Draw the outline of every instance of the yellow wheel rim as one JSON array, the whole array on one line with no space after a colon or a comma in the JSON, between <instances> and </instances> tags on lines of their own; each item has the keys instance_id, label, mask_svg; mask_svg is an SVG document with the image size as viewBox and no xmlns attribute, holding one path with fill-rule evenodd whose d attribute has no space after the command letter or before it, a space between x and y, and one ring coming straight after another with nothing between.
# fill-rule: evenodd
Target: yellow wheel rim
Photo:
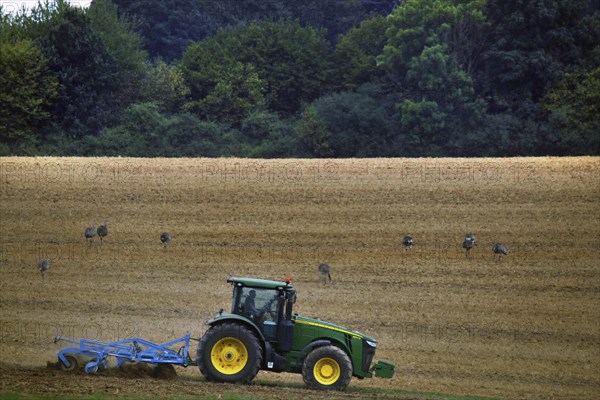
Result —
<instances>
[{"instance_id":1,"label":"yellow wheel rim","mask_svg":"<svg viewBox=\"0 0 600 400\"><path fill-rule=\"evenodd\" d=\"M322 358L315 363L313 370L315 378L317 382L323 385L331 385L337 382L340 376L341 372L340 366L336 360L329 358Z\"/></svg>"},{"instance_id":2,"label":"yellow wheel rim","mask_svg":"<svg viewBox=\"0 0 600 400\"><path fill-rule=\"evenodd\" d=\"M231 375L238 373L243 370L248 360L248 351L242 341L229 337L219 340L213 347L211 353L211 361L216 370L222 374Z\"/></svg>"}]
</instances>

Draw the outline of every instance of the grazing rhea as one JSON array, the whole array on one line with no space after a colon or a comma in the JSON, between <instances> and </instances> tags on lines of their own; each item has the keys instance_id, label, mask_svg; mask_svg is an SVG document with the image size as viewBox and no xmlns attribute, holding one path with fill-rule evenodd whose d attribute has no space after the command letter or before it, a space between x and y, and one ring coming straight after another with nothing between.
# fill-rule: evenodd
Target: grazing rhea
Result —
<instances>
[{"instance_id":1,"label":"grazing rhea","mask_svg":"<svg viewBox=\"0 0 600 400\"><path fill-rule=\"evenodd\" d=\"M496 255L497 253L498 257L498 259L501 255L502 254L507 255L511 252L507 248L503 243L494 243L492 246L492 252Z\"/></svg>"},{"instance_id":2,"label":"grazing rhea","mask_svg":"<svg viewBox=\"0 0 600 400\"><path fill-rule=\"evenodd\" d=\"M39 261L38 265L38 269L39 269L43 279L44 279L44 274L49 270L50 260L48 259L43 259Z\"/></svg>"},{"instance_id":3,"label":"grazing rhea","mask_svg":"<svg viewBox=\"0 0 600 400\"><path fill-rule=\"evenodd\" d=\"M402 240L402 244L405 248L407 255L414 245L414 241L411 235L405 235Z\"/></svg>"},{"instance_id":4,"label":"grazing rhea","mask_svg":"<svg viewBox=\"0 0 600 400\"><path fill-rule=\"evenodd\" d=\"M96 226L95 224L90 227L88 227L84 230L84 234L85 238L89 241L90 245L92 241L94 236L96 235Z\"/></svg>"},{"instance_id":5,"label":"grazing rhea","mask_svg":"<svg viewBox=\"0 0 600 400\"><path fill-rule=\"evenodd\" d=\"M320 264L318 269L322 278L323 278L323 282L326 284L327 283L327 279L329 279L329 282L333 283L331 276L331 270L329 265L325 263L321 263L323 264Z\"/></svg>"},{"instance_id":6,"label":"grazing rhea","mask_svg":"<svg viewBox=\"0 0 600 400\"><path fill-rule=\"evenodd\" d=\"M165 249L171 240L171 237L169 233L167 232L162 232L160 235L160 239L163 244L164 248L165 246Z\"/></svg>"},{"instance_id":7,"label":"grazing rhea","mask_svg":"<svg viewBox=\"0 0 600 400\"><path fill-rule=\"evenodd\" d=\"M97 229L97 233L100 238L101 242L102 245L103 241L103 238L107 236L108 232L108 220L106 219L105 218L104 225L100 225Z\"/></svg>"},{"instance_id":8,"label":"grazing rhea","mask_svg":"<svg viewBox=\"0 0 600 400\"><path fill-rule=\"evenodd\" d=\"M466 251L466 257L469 257L469 254L471 250L475 245L475 239L472 233L467 233L465 236L462 246Z\"/></svg>"}]
</instances>

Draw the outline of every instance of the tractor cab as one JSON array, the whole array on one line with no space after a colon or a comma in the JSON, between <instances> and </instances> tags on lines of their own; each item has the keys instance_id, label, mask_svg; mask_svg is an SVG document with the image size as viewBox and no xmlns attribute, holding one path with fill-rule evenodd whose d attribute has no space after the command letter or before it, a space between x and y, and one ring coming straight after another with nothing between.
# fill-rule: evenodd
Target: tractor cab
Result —
<instances>
[{"instance_id":1,"label":"tractor cab","mask_svg":"<svg viewBox=\"0 0 600 400\"><path fill-rule=\"evenodd\" d=\"M296 298L296 293L290 281L281 282L249 278L237 278L233 277L227 280L233 285L232 308L231 313L246 318L254 323L259 329L266 340L273 343L276 350L280 352L285 352L291 350L293 332L292 311Z\"/></svg>"}]
</instances>

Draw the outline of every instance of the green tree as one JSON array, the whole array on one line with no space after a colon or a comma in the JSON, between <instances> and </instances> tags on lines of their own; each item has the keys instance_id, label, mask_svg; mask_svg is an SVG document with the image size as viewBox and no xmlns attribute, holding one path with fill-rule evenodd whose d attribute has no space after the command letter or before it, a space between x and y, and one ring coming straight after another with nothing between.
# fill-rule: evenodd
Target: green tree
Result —
<instances>
[{"instance_id":1,"label":"green tree","mask_svg":"<svg viewBox=\"0 0 600 400\"><path fill-rule=\"evenodd\" d=\"M180 63L185 80L191 91L190 95L191 99L187 107L207 119L218 120L238 124L251 110L264 104L264 84L257 74L253 65L243 63L235 59L228 53L228 49L222 46L221 37L214 37L201 42L192 44L185 53Z\"/></svg>"},{"instance_id":2,"label":"green tree","mask_svg":"<svg viewBox=\"0 0 600 400\"><path fill-rule=\"evenodd\" d=\"M600 154L600 111L600 66L587 73L577 73L569 74L553 88L548 91L542 102L543 108L548 112L552 128L551 134L545 138L545 148L552 154L559 154L596 155Z\"/></svg>"},{"instance_id":3,"label":"green tree","mask_svg":"<svg viewBox=\"0 0 600 400\"><path fill-rule=\"evenodd\" d=\"M484 12L490 26L489 44L481 57L483 61L478 72L479 86L488 102L488 114L483 131L484 136L494 137L494 132L504 132L502 143L508 138L512 145L502 147L506 150L502 155L553 154L581 154L587 151L581 143L587 141L597 148L597 141L585 130L575 130L566 105L558 105L551 100L552 96L546 97L549 89L566 96L566 91L559 89L565 76L580 77L600 64L600 11L589 1L569 0L558 2L551 0L528 2L517 0L500 1L488 0ZM498 126L495 121L507 121L506 126ZM583 101L593 100L588 96L582 96Z\"/></svg>"},{"instance_id":4,"label":"green tree","mask_svg":"<svg viewBox=\"0 0 600 400\"><path fill-rule=\"evenodd\" d=\"M525 98L537 103L544 95L546 91L560 81L565 73L592 68L599 64L597 45L600 41L600 13L592 7L591 1L571 0L560 1L550 0L541 0L533 2L518 0L488 0L484 11L492 26L491 44L485 54L485 63L484 67L489 95L494 98L494 111L499 112L519 106Z\"/></svg>"},{"instance_id":5,"label":"green tree","mask_svg":"<svg viewBox=\"0 0 600 400\"><path fill-rule=\"evenodd\" d=\"M387 24L386 19L382 16L377 16L370 19L362 21L359 27L353 29L341 37L336 47L332 57L332 66L331 75L329 79L332 83L332 90L340 90L355 89L363 84L380 77L383 72L378 68L376 57L382 53L386 39L385 32L387 28Z\"/></svg>"},{"instance_id":6,"label":"green tree","mask_svg":"<svg viewBox=\"0 0 600 400\"><path fill-rule=\"evenodd\" d=\"M175 65L170 65L159 59L155 64L147 63L146 67L145 78L142 82L141 86L141 90L145 99L150 102L155 102L163 112L177 113L186 110L186 104L189 104L191 90L186 84L184 75L181 69Z\"/></svg>"},{"instance_id":7,"label":"green tree","mask_svg":"<svg viewBox=\"0 0 600 400\"><path fill-rule=\"evenodd\" d=\"M419 55L424 47L432 47L438 45L445 45L454 56L462 69L471 74L479 67L482 60L482 55L490 41L490 25L484 14L484 8L487 0L406 0L388 16L388 22L390 29L387 33L388 40L383 52L379 59L379 63L390 71L390 77L399 79L401 86L403 76L406 72L407 65L413 57Z\"/></svg>"},{"instance_id":8,"label":"green tree","mask_svg":"<svg viewBox=\"0 0 600 400\"><path fill-rule=\"evenodd\" d=\"M248 157L271 158L279 158L301 156L303 155L300 150L300 141L294 130L295 125L293 120L289 119L285 119L274 113L266 111L259 110L253 112L243 120L240 130L242 146L243 148L242 155Z\"/></svg>"},{"instance_id":9,"label":"green tree","mask_svg":"<svg viewBox=\"0 0 600 400\"><path fill-rule=\"evenodd\" d=\"M295 131L298 136L311 156L320 157L331 157L333 154L330 141L331 134L327 129L326 122L319 114L317 110L314 106L310 105L304 110L296 127Z\"/></svg>"},{"instance_id":10,"label":"green tree","mask_svg":"<svg viewBox=\"0 0 600 400\"><path fill-rule=\"evenodd\" d=\"M406 142L406 145L412 146L417 145L416 149L419 155L437 156L447 154L441 146L447 142L446 131L447 126L446 121L447 114L440 110L439 105L433 101L424 100L417 101L408 99L403 101L398 105L401 115L401 120L400 131L403 136L416 137L419 139L417 144L414 139Z\"/></svg>"},{"instance_id":11,"label":"green tree","mask_svg":"<svg viewBox=\"0 0 600 400\"><path fill-rule=\"evenodd\" d=\"M303 103L312 101L320 95L326 78L328 55L328 47L322 32L309 27L303 27L296 21L283 21L278 23L268 22L255 23L235 29L221 32L224 37L217 35L227 50L229 56L243 63L253 65L258 75L266 84L266 102L268 109L272 111L293 114L298 111Z\"/></svg>"},{"instance_id":12,"label":"green tree","mask_svg":"<svg viewBox=\"0 0 600 400\"><path fill-rule=\"evenodd\" d=\"M400 114L397 143L410 143L411 151L425 155L453 155L458 150L452 145L460 142L459 137L479 129L485 109L483 101L476 96L473 77L464 68L473 68L476 63L475 51L466 51L461 57L454 50L462 40L469 46L469 42L456 33L463 30L467 20L480 21L477 10L481 11L481 1L463 2L447 0L407 0L391 14L388 20L390 27L386 32L388 41L379 60L380 65L388 70L387 77L397 92L401 93L402 98L396 106Z\"/></svg>"},{"instance_id":13,"label":"green tree","mask_svg":"<svg viewBox=\"0 0 600 400\"><path fill-rule=\"evenodd\" d=\"M378 15L387 15L401 0L219 0L113 0L119 7L120 13L134 18L139 21L138 30L143 38L145 46L152 58L160 57L169 62L180 58L190 43L204 40L223 28L243 26L262 21L280 22L286 20L298 20L302 26L323 30L330 45L334 45L340 35L357 26L363 20Z\"/></svg>"},{"instance_id":14,"label":"green tree","mask_svg":"<svg viewBox=\"0 0 600 400\"><path fill-rule=\"evenodd\" d=\"M333 156L338 157L363 157L386 156L394 155L393 141L394 127L396 123L394 115L394 101L392 97L384 94L379 86L371 84L365 84L355 91L349 91L331 94L318 99L311 104L324 124L324 132L328 132L327 140ZM309 114L308 117L318 121L315 117Z\"/></svg>"},{"instance_id":15,"label":"green tree","mask_svg":"<svg viewBox=\"0 0 600 400\"><path fill-rule=\"evenodd\" d=\"M469 0L467 1L455 1L456 5L456 17L452 22L447 43L450 51L455 55L458 62L462 69L469 75L475 74L482 62L484 52L490 44L491 36L491 32L490 23L484 14L484 10L487 0Z\"/></svg>"},{"instance_id":16,"label":"green tree","mask_svg":"<svg viewBox=\"0 0 600 400\"><path fill-rule=\"evenodd\" d=\"M90 27L102 40L109 56L116 62L116 69L114 79L119 89L115 100L122 107L141 99L140 84L146 72L146 62L147 54L142 48L142 42L139 34L134 32L134 25L123 16L118 16L117 7L109 0L94 0L86 13L90 19Z\"/></svg>"},{"instance_id":17,"label":"green tree","mask_svg":"<svg viewBox=\"0 0 600 400\"><path fill-rule=\"evenodd\" d=\"M446 121L452 129L464 129L468 130L476 128L480 114L484 112L483 103L474 97L473 78L461 68L453 54L448 51L445 45L438 44L434 46L424 48L421 54L411 60L406 76L406 86L415 99L424 99L436 102L447 116Z\"/></svg>"},{"instance_id":18,"label":"green tree","mask_svg":"<svg viewBox=\"0 0 600 400\"><path fill-rule=\"evenodd\" d=\"M217 76L214 77L214 85L209 94L198 103L198 107L200 114L205 116L209 119L215 119L219 121L224 121L236 124L251 111L264 104L263 95L263 82L255 71L253 66L249 64L243 64L239 62L234 62L228 66L222 66L217 71Z\"/></svg>"},{"instance_id":19,"label":"green tree","mask_svg":"<svg viewBox=\"0 0 600 400\"><path fill-rule=\"evenodd\" d=\"M114 100L119 90L118 81L114 79L118 72L117 62L111 57L99 35L92 29L91 22L84 10L69 5L62 0L57 2L57 8L49 10L41 7L33 11L28 23L32 38L39 46L48 62L50 72L58 78L58 97L52 106L52 119L54 124L70 138L78 138L88 134L94 134L113 120L117 114L118 104Z\"/></svg>"},{"instance_id":20,"label":"green tree","mask_svg":"<svg viewBox=\"0 0 600 400\"><path fill-rule=\"evenodd\" d=\"M30 40L24 40L12 43L4 41L0 42L0 142L7 144L15 144L21 141L39 136L39 128L50 116L50 107L56 96L57 81L50 73L47 63L40 50Z\"/></svg>"},{"instance_id":21,"label":"green tree","mask_svg":"<svg viewBox=\"0 0 600 400\"><path fill-rule=\"evenodd\" d=\"M120 116L120 123L113 127L103 129L99 135L85 137L76 145L78 153L84 155L113 155L155 157L194 157L205 156L212 157L235 154L237 137L231 129L225 125L207 121L202 121L196 116L188 113L170 114L162 113L158 105L150 102L134 104L128 107Z\"/></svg>"},{"instance_id":22,"label":"green tree","mask_svg":"<svg viewBox=\"0 0 600 400\"><path fill-rule=\"evenodd\" d=\"M382 54L379 58L379 63L390 71L390 77L395 78L401 85L408 68L408 64L413 57L419 56L425 47L430 47L441 44L448 44L453 23L459 19L459 10L451 0L406 0L388 16L389 28L386 33L387 41Z\"/></svg>"},{"instance_id":23,"label":"green tree","mask_svg":"<svg viewBox=\"0 0 600 400\"><path fill-rule=\"evenodd\" d=\"M191 45L185 53L180 64L188 85L191 89L191 96L201 114L222 120L228 114L231 121L242 119L252 107L259 107L264 104L270 111L292 114L298 111L303 103L312 101L320 95L326 76L328 54L327 45L321 33L311 28L302 28L297 22L288 21L279 23L263 22L241 27L222 30L213 37ZM264 101L260 98L264 93Z\"/></svg>"},{"instance_id":24,"label":"green tree","mask_svg":"<svg viewBox=\"0 0 600 400\"><path fill-rule=\"evenodd\" d=\"M86 138L84 149L90 149L93 151L97 148L103 149L101 154L113 155L136 156L166 156L167 149L163 144L163 134L165 123L165 116L161 114L157 105L153 103L138 103L130 106L120 115L121 124L111 128L104 128L98 136Z\"/></svg>"},{"instance_id":25,"label":"green tree","mask_svg":"<svg viewBox=\"0 0 600 400\"><path fill-rule=\"evenodd\" d=\"M170 62L180 58L192 41L199 41L215 33L219 26L209 11L220 1L185 0L112 0L118 7L120 14L138 22L136 28L141 36L144 47L148 52L151 58L161 58L165 61Z\"/></svg>"}]
</instances>

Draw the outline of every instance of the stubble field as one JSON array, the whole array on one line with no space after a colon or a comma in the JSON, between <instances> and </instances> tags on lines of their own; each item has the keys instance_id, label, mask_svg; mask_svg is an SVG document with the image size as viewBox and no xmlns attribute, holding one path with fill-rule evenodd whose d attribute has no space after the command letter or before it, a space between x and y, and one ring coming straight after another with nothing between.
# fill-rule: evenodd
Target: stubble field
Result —
<instances>
[{"instance_id":1,"label":"stubble field","mask_svg":"<svg viewBox=\"0 0 600 400\"><path fill-rule=\"evenodd\" d=\"M45 368L63 346L53 343L54 336L115 340L136 336L160 342L185 335L200 336L204 330L203 322L221 308L230 309L231 287L225 282L230 275L280 279L292 274L299 295L296 312L341 324L374 336L380 343L376 357L397 363L394 379L352 380L348 391L335 397L417 398L435 392L498 398L597 399L600 395L600 158L290 160L74 158L1 158L0 167L0 394L141 396L236 395L243 393L256 398L318 398L323 395L303 388L301 376L260 372L254 385L242 387L206 383L195 366L178 369L174 382L111 372L97 375L60 372ZM109 221L109 234L101 245L97 236L90 245L83 236L84 227ZM316 269L322 261L330 264L335 285L324 285ZM467 232L473 232L478 244L467 260L460 243ZM495 241L504 242L512 253L497 260L490 250ZM406 255L400 243L404 234L411 234L417 245ZM42 278L36 266L41 258L51 258L50 271ZM169 231L174 240L164 249L158 237L162 231Z\"/></svg>"}]
</instances>

